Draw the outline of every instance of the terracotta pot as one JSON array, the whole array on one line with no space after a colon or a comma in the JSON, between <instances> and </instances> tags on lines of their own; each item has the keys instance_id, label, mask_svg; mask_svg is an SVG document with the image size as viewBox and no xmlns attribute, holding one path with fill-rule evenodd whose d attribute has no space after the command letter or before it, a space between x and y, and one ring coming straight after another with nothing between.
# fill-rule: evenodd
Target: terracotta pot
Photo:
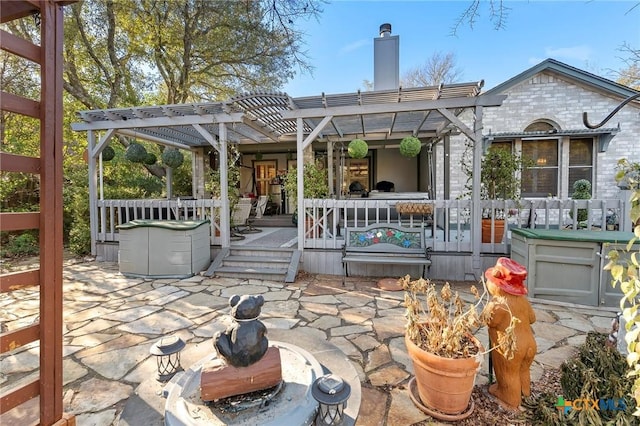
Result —
<instances>
[{"instance_id":1,"label":"terracotta pot","mask_svg":"<svg viewBox=\"0 0 640 426\"><path fill-rule=\"evenodd\" d=\"M405 343L413 364L419 397L425 406L448 415L460 414L467 410L474 385L477 372L480 367L482 357L458 358L446 358L424 351L416 345L405 335ZM475 337L469 336L476 343L481 353L483 350L482 345Z\"/></svg>"},{"instance_id":2,"label":"terracotta pot","mask_svg":"<svg viewBox=\"0 0 640 426\"><path fill-rule=\"evenodd\" d=\"M498 244L502 242L503 238L504 229L505 223L505 219L496 219L494 227L494 243ZM491 243L491 219L482 219L482 243Z\"/></svg>"}]
</instances>

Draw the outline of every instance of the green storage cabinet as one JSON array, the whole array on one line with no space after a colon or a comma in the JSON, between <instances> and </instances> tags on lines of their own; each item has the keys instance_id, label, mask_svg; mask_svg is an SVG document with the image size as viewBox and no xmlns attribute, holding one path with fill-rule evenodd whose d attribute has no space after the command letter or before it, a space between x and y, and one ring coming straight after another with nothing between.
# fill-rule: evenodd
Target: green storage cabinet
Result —
<instances>
[{"instance_id":1,"label":"green storage cabinet","mask_svg":"<svg viewBox=\"0 0 640 426\"><path fill-rule=\"evenodd\" d=\"M592 230L572 231L537 229L512 229L511 258L525 266L528 272L527 285L530 297L593 306L619 306L621 294L619 287L614 289L610 284L610 273L602 270L607 261L605 256L612 248L623 249L634 234L628 232L614 231L605 232Z\"/></svg>"},{"instance_id":2,"label":"green storage cabinet","mask_svg":"<svg viewBox=\"0 0 640 426\"><path fill-rule=\"evenodd\" d=\"M119 266L121 274L132 277L175 278L184 278L192 276L207 268L211 262L210 251L209 220L200 221L154 220L134 220L119 226Z\"/></svg>"}]
</instances>

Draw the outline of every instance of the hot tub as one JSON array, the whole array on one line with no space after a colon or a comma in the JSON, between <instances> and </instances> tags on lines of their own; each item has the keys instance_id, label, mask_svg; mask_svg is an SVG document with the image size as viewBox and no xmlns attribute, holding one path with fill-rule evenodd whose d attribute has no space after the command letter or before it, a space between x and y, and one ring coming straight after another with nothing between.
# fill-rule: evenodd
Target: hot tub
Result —
<instances>
[{"instance_id":1,"label":"hot tub","mask_svg":"<svg viewBox=\"0 0 640 426\"><path fill-rule=\"evenodd\" d=\"M185 278L195 275L209 266L211 260L210 255L209 220L189 220L185 221L171 220L133 220L119 226L119 263L120 271L123 275L132 277L175 278Z\"/></svg>"},{"instance_id":2,"label":"hot tub","mask_svg":"<svg viewBox=\"0 0 640 426\"><path fill-rule=\"evenodd\" d=\"M611 276L609 271L602 271L607 262L606 255L611 250L623 250L633 235L631 232L586 230L576 231L569 231L546 229L512 229L511 258L525 266L528 272L527 285L530 297L587 305L617 307L622 294L619 287L614 289L611 285ZM636 244L635 249L640 249L640 245Z\"/></svg>"}]
</instances>

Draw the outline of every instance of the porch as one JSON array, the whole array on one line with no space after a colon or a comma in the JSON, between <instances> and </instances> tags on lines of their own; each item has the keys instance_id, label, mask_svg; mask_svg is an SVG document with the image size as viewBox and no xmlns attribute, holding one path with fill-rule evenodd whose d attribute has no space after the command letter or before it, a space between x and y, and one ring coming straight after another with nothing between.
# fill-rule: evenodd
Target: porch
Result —
<instances>
[{"instance_id":1,"label":"porch","mask_svg":"<svg viewBox=\"0 0 640 426\"><path fill-rule=\"evenodd\" d=\"M479 200L480 210L494 214L487 219L492 232L499 228L498 221L505 214L506 225L500 235L491 232L489 242L481 242L481 229L474 229L471 214L473 206L472 200L429 200L427 195L414 193L410 196L390 195L386 198L328 199L304 199L304 215L299 216L300 225L297 235L290 230L285 241L280 241L283 234L266 232L255 234L245 241L232 241L230 246L283 246L301 249L303 253L301 269L308 273L342 274L341 257L345 227L363 227L378 223L395 223L406 227L424 229L427 244L432 250L434 261L429 274L432 278L453 280L476 279L472 262L474 245L478 244L482 271L494 264L497 257L511 255L511 230L515 228L558 229L573 232L583 229L605 231L630 230L627 198L579 200L565 199ZM228 235L231 230L222 226L220 218L221 200L214 199L166 200L101 200L97 202L98 219L92 228L99 260L118 261L119 225L135 219L164 219L209 220L211 254L213 259L220 252L224 235ZM401 275L407 273L392 265L363 265L354 267L354 274L368 276ZM398 212L397 203L427 206L428 214ZM571 219L582 209L587 210L587 220L580 223ZM605 226L614 216L619 218L614 226ZM267 233L273 235L272 243Z\"/></svg>"}]
</instances>

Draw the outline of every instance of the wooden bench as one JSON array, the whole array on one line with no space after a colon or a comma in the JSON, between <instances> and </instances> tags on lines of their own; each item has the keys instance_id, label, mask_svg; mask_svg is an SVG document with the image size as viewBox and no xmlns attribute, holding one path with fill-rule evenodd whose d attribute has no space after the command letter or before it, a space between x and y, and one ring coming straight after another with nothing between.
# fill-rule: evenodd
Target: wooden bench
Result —
<instances>
[{"instance_id":1,"label":"wooden bench","mask_svg":"<svg viewBox=\"0 0 640 426\"><path fill-rule=\"evenodd\" d=\"M348 263L380 264L423 265L422 275L425 279L427 269L431 264L431 248L426 246L424 228L408 228L393 224L385 223L383 224L375 224L364 227L346 227L345 241L342 258L343 268L343 286L348 275Z\"/></svg>"}]
</instances>

